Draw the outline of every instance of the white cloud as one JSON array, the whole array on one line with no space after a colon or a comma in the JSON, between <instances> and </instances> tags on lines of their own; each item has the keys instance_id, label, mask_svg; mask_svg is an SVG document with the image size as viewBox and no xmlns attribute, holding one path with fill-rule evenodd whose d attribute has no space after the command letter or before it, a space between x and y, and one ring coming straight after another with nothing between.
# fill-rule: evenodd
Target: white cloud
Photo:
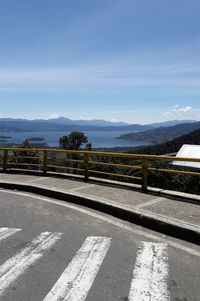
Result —
<instances>
[{"instance_id":1,"label":"white cloud","mask_svg":"<svg viewBox=\"0 0 200 301\"><path fill-rule=\"evenodd\" d=\"M0 118L6 118L7 117L4 113L0 112Z\"/></svg>"},{"instance_id":2,"label":"white cloud","mask_svg":"<svg viewBox=\"0 0 200 301\"><path fill-rule=\"evenodd\" d=\"M61 117L61 115L57 113L53 113L49 115L47 119L55 119Z\"/></svg>"},{"instance_id":3,"label":"white cloud","mask_svg":"<svg viewBox=\"0 0 200 301\"><path fill-rule=\"evenodd\" d=\"M189 105L187 105L184 107L178 106L180 105L176 105L169 108L169 109L162 114L162 117L169 119L181 119L185 118L190 119L200 119L200 108L193 108Z\"/></svg>"}]
</instances>

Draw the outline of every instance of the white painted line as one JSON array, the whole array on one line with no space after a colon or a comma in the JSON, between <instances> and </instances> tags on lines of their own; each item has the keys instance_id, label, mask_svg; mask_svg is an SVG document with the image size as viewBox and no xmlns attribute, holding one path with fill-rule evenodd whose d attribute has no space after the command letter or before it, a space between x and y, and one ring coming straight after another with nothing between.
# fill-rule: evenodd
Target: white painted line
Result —
<instances>
[{"instance_id":1,"label":"white painted line","mask_svg":"<svg viewBox=\"0 0 200 301\"><path fill-rule=\"evenodd\" d=\"M44 177L38 177L24 182L28 183L40 181L45 179L49 179L48 178L43 176Z\"/></svg>"},{"instance_id":2,"label":"white painted line","mask_svg":"<svg viewBox=\"0 0 200 301\"><path fill-rule=\"evenodd\" d=\"M138 204L139 205L134 206L134 208L138 208L136 209L141 208L148 206L153 205L159 202L166 200L165 198L161 197L157 198L156 198L152 200Z\"/></svg>"},{"instance_id":3,"label":"white painted line","mask_svg":"<svg viewBox=\"0 0 200 301\"><path fill-rule=\"evenodd\" d=\"M128 301L169 301L170 297L167 284L168 276L168 263L167 246L166 244L146 242L142 242L138 249L136 261L133 273L133 277L129 294Z\"/></svg>"},{"instance_id":4,"label":"white painted line","mask_svg":"<svg viewBox=\"0 0 200 301\"><path fill-rule=\"evenodd\" d=\"M96 186L93 184L88 184L88 185L76 187L68 190L71 192L72 191L78 191L83 189L90 188Z\"/></svg>"},{"instance_id":5,"label":"white painted line","mask_svg":"<svg viewBox=\"0 0 200 301\"><path fill-rule=\"evenodd\" d=\"M52 289L45 298L44 301L60 301L58 300L67 301L81 301L85 300L94 280L99 269L110 246L111 242L111 238L99 237L88 237L85 241L80 249L76 254L56 283Z\"/></svg>"},{"instance_id":6,"label":"white painted line","mask_svg":"<svg viewBox=\"0 0 200 301\"><path fill-rule=\"evenodd\" d=\"M43 232L31 242L28 246L23 249L17 254L9 259L3 264L0 267L0 297L8 287L22 274L26 271L28 267L34 263L43 256L43 252L51 247L56 241L60 239L62 234L61 233L57 233Z\"/></svg>"},{"instance_id":7,"label":"white painted line","mask_svg":"<svg viewBox=\"0 0 200 301\"><path fill-rule=\"evenodd\" d=\"M1 229L0 227L0 241L7 238L8 237L20 231L21 231L21 229L11 228L2 227Z\"/></svg>"}]
</instances>

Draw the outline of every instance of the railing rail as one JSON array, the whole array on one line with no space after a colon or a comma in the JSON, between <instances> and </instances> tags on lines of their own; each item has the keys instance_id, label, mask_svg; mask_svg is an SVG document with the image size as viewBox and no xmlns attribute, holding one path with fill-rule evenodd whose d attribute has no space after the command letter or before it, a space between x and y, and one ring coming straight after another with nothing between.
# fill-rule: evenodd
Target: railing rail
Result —
<instances>
[{"instance_id":1,"label":"railing rail","mask_svg":"<svg viewBox=\"0 0 200 301\"><path fill-rule=\"evenodd\" d=\"M8 169L18 169L22 168L35 169L39 170L45 174L49 171L61 172L66 171L74 172L82 175L87 182L90 176L109 177L121 179L125 181L139 181L143 191L147 191L148 185L148 178L151 173L166 173L179 174L187 176L200 176L199 171L177 170L173 165L173 168L167 168L153 167L151 166L152 162L170 162L174 160L182 162L196 162L200 163L200 158L176 158L169 156L162 156L139 154L103 152L89 151L78 150L80 151L57 149L47 149L25 148L0 148L0 165L4 173ZM134 175L128 173L134 169L135 173ZM113 159L118 160L117 162L112 162Z\"/></svg>"}]
</instances>

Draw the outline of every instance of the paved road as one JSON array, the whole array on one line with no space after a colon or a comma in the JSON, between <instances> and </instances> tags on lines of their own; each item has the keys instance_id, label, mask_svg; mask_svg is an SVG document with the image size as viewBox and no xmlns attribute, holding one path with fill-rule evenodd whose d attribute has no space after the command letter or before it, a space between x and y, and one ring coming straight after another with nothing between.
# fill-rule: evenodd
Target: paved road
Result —
<instances>
[{"instance_id":1,"label":"paved road","mask_svg":"<svg viewBox=\"0 0 200 301\"><path fill-rule=\"evenodd\" d=\"M200 249L196 246L163 236L118 220L97 212L59 201L27 194L0 190L0 300L11 301L27 300L36 301L59 301L63 300L78 301L88 300L93 301L112 301L116 300L127 301L200 301L199 273L200 269Z\"/></svg>"}]
</instances>

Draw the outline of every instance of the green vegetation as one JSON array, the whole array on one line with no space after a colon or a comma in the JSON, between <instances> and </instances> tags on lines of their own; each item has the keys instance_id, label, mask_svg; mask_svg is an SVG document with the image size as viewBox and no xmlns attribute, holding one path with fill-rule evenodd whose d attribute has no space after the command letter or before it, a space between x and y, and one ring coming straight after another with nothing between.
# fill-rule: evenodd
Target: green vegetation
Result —
<instances>
[{"instance_id":1,"label":"green vegetation","mask_svg":"<svg viewBox=\"0 0 200 301\"><path fill-rule=\"evenodd\" d=\"M79 169L83 169L83 162L81 162L83 159L82 155L78 154L67 154L67 155L60 153L62 154L56 155L51 155L51 162L52 170L55 171L64 171L63 168L64 166L69 173L80 173ZM76 151L82 149L84 145L84 150L91 150L92 146L92 144L88 142L88 138L87 137L83 132L75 131L73 132L72 132L68 135L60 137L59 142L61 148L63 149L70 150L74 150ZM57 167L52 167L55 166Z\"/></svg>"},{"instance_id":2,"label":"green vegetation","mask_svg":"<svg viewBox=\"0 0 200 301\"><path fill-rule=\"evenodd\" d=\"M75 131L66 136L60 137L59 142L60 146L64 149L73 150L79 150L85 143L85 146L86 150L91 149L92 146L91 143L88 142L88 139L83 132L81 132Z\"/></svg>"},{"instance_id":3,"label":"green vegetation","mask_svg":"<svg viewBox=\"0 0 200 301\"><path fill-rule=\"evenodd\" d=\"M30 142L28 139L25 139L22 144L19 145L18 148L30 149L30 151L25 150L19 151L13 151L13 155L11 158L11 163L15 165L21 167L25 167L28 169L39 169L39 166L36 165L40 164L40 159L38 158L39 154L38 152L33 152L32 150L34 147Z\"/></svg>"},{"instance_id":4,"label":"green vegetation","mask_svg":"<svg viewBox=\"0 0 200 301\"><path fill-rule=\"evenodd\" d=\"M150 172L148 178L148 185L154 187L158 187L164 189L174 190L186 192L196 194L200 194L200 177L189 176L170 173ZM98 156L92 155L89 160L94 162L90 164L90 170L97 170L101 172L105 172L117 174L124 174L130 176L141 177L141 169L133 169L128 167L110 166L112 163L116 164L134 166L141 166L140 160L136 160L123 158L114 158L106 156ZM181 148L183 144L200 144L200 129L188 134L162 144L152 146L136 148L132 153L140 153L160 155L164 154L175 153ZM171 162L150 161L148 166L153 168L168 169L182 170L193 171L197 171L194 169L185 167L172 166ZM106 175L106 178L116 180L132 182L131 178L126 180L122 177L117 177L109 175ZM81 163L77 163L75 167L82 168ZM98 162L108 163L108 165L99 165ZM98 174L98 177L105 177L105 175ZM139 180L135 182L141 183Z\"/></svg>"},{"instance_id":5,"label":"green vegetation","mask_svg":"<svg viewBox=\"0 0 200 301\"><path fill-rule=\"evenodd\" d=\"M159 188L173 190L181 191L189 193L198 194L200 193L200 177L189 176L170 173L166 173L150 172L148 179L149 186L157 187ZM184 144L189 144L200 145L200 129L194 131L180 137L174 139L165 143L160 144L152 146L138 147L130 153L135 153L155 155L173 154L177 153ZM150 162L149 167L165 169L173 169L180 170L193 171L197 172L198 170L193 169L193 168L173 166L172 167L171 162Z\"/></svg>"},{"instance_id":6,"label":"green vegetation","mask_svg":"<svg viewBox=\"0 0 200 301\"><path fill-rule=\"evenodd\" d=\"M170 173L169 173L150 172L148 179L149 186L165 189L169 190L186 192L188 193L195 194L199 194L200 192L200 177L194 176L185 175ZM173 166L172 167L172 162L152 162L151 164L150 162L150 167L165 169L172 169L198 172L199 171L192 168L177 167Z\"/></svg>"}]
</instances>

